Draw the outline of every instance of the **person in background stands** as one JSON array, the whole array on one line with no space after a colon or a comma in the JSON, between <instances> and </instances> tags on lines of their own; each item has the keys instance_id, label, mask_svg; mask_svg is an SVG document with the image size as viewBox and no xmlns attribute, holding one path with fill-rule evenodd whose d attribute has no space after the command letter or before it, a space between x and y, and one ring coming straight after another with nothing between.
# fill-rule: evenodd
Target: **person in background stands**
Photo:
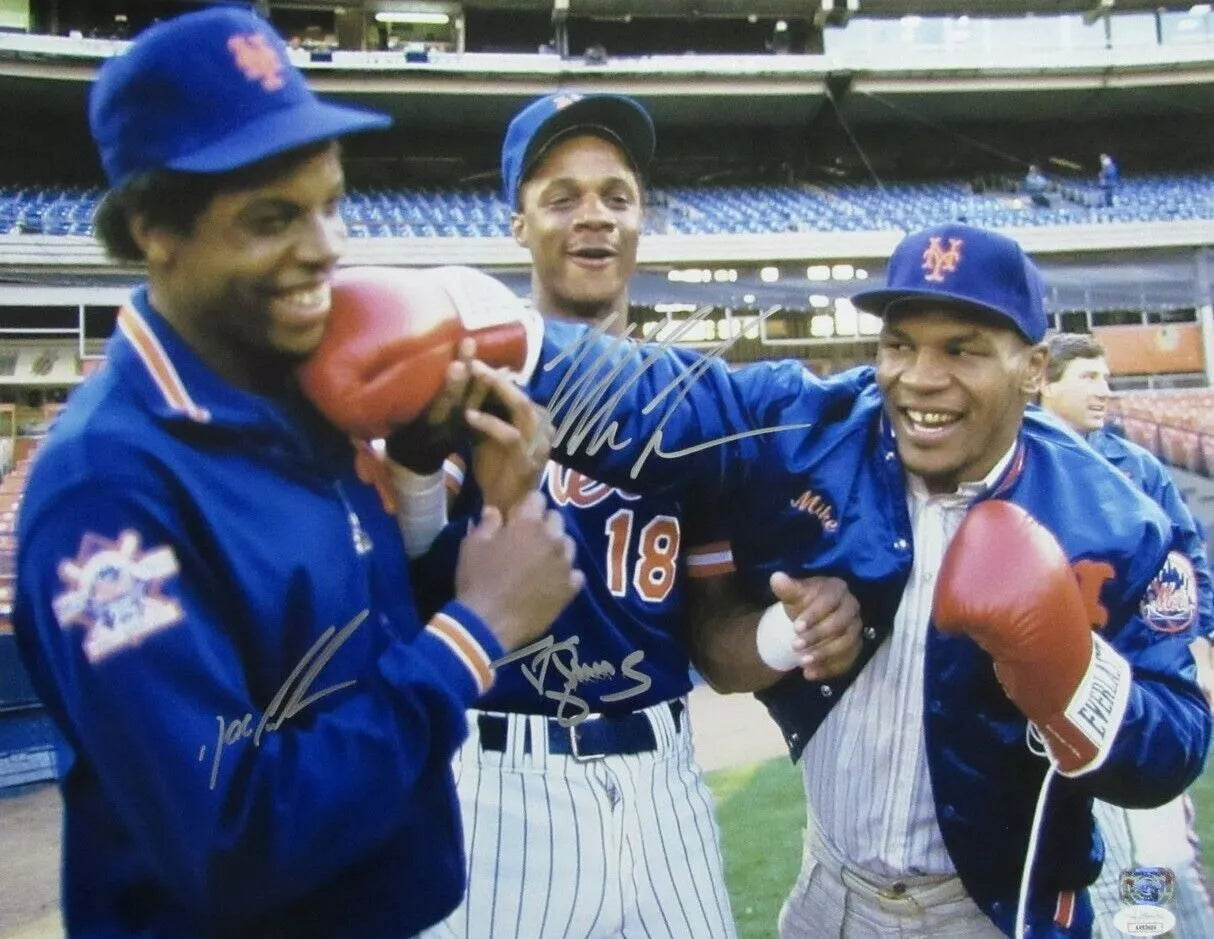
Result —
<instances>
[{"instance_id":1,"label":"person in background stands","mask_svg":"<svg viewBox=\"0 0 1214 939\"><path fill-rule=\"evenodd\" d=\"M1029 166L1024 182L1024 189L1035 207L1049 208L1051 203L1047 193L1049 182L1036 163Z\"/></svg>"},{"instance_id":2,"label":"person in background stands","mask_svg":"<svg viewBox=\"0 0 1214 939\"><path fill-rule=\"evenodd\" d=\"M1100 168L1098 172L1098 182L1102 196L1102 206L1107 207L1113 207L1115 199L1115 192L1119 183L1119 169L1112 157L1106 152L1099 155Z\"/></svg>"},{"instance_id":3,"label":"person in background stands","mask_svg":"<svg viewBox=\"0 0 1214 939\"><path fill-rule=\"evenodd\" d=\"M1193 800L1186 794L1154 809L1125 809L1097 799L1093 808L1106 848L1104 866L1091 891L1099 929L1110 939L1121 935L1112 918L1121 907L1120 879L1123 871L1141 867L1160 866L1174 871L1177 891L1170 908L1177 917L1176 936L1214 936L1214 913L1195 828ZM1180 529L1191 526L1201 531L1200 523L1193 518L1170 474L1159 460L1143 447L1104 430L1110 391L1108 380L1110 371L1103 347L1092 335L1058 332L1047 339L1048 358L1041 396L1041 406L1061 419L1161 507ZM1213 601L1203 535L1189 555L1202 607L1209 610ZM1208 636L1195 635L1190 646L1208 695L1211 687L1211 643Z\"/></svg>"}]
</instances>

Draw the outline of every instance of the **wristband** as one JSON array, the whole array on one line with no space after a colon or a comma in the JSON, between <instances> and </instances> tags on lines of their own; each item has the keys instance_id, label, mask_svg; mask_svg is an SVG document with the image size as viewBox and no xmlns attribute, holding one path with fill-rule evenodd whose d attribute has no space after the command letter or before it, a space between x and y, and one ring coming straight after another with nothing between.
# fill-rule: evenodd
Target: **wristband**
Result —
<instances>
[{"instance_id":1,"label":"wristband","mask_svg":"<svg viewBox=\"0 0 1214 939\"><path fill-rule=\"evenodd\" d=\"M407 554L411 559L425 553L446 524L447 520L447 497L443 471L422 476L388 459L388 465L397 499L397 521L404 540Z\"/></svg>"}]
</instances>

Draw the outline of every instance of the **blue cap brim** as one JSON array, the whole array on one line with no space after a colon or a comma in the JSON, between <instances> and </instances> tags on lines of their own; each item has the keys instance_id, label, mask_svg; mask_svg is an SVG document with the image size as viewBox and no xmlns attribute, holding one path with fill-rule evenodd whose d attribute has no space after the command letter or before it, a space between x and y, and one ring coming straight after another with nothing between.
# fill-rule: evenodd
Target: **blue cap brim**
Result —
<instances>
[{"instance_id":1,"label":"blue cap brim","mask_svg":"<svg viewBox=\"0 0 1214 939\"><path fill-rule=\"evenodd\" d=\"M172 159L165 163L166 168L183 172L214 173L230 171L306 145L359 132L385 128L393 122L388 115L324 102L313 99L290 107L277 109L243 125L236 131L202 148Z\"/></svg>"},{"instance_id":2,"label":"blue cap brim","mask_svg":"<svg viewBox=\"0 0 1214 939\"><path fill-rule=\"evenodd\" d=\"M859 311L883 317L890 305L906 300L926 300L986 313L1011 328L1029 342L1035 344L1039 340L1034 340L1024 332L1018 320L1005 310L995 306L978 302L971 297L938 290L903 288L899 289L880 289L861 292L850 298L852 304Z\"/></svg>"}]
</instances>

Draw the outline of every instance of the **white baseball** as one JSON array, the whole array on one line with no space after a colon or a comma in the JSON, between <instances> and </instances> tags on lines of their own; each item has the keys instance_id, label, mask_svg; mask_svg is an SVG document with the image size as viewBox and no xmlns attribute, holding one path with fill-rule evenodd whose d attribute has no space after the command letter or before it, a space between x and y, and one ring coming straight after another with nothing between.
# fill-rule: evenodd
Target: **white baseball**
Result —
<instances>
[{"instance_id":1,"label":"white baseball","mask_svg":"<svg viewBox=\"0 0 1214 939\"><path fill-rule=\"evenodd\" d=\"M766 609L759 620L756 636L756 644L760 658L770 667L777 670L785 671L800 667L802 657L804 653L793 649L792 643L797 634L795 630L793 620L789 618L782 603L776 602Z\"/></svg>"}]
</instances>

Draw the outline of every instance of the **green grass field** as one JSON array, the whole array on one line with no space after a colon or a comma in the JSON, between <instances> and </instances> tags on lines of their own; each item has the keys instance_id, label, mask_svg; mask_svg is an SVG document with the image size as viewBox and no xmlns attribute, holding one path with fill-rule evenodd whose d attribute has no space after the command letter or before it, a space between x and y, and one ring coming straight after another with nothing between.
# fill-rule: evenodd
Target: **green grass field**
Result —
<instances>
[{"instance_id":1,"label":"green grass field","mask_svg":"<svg viewBox=\"0 0 1214 939\"><path fill-rule=\"evenodd\" d=\"M772 939L779 910L799 870L805 811L799 771L784 756L749 766L716 771L708 774L708 781L717 801L717 813L722 833L726 876L740 939Z\"/></svg>"},{"instance_id":2,"label":"green grass field","mask_svg":"<svg viewBox=\"0 0 1214 939\"><path fill-rule=\"evenodd\" d=\"M801 834L806 820L799 771L783 757L750 766L708 773L708 781L717 799L717 812L722 834L726 874L740 939L772 939L779 910L800 868ZM1208 875L1214 881L1214 760L1210 761L1206 772L1190 790L1196 806L1199 837L1207 849L1203 855Z\"/></svg>"}]
</instances>

